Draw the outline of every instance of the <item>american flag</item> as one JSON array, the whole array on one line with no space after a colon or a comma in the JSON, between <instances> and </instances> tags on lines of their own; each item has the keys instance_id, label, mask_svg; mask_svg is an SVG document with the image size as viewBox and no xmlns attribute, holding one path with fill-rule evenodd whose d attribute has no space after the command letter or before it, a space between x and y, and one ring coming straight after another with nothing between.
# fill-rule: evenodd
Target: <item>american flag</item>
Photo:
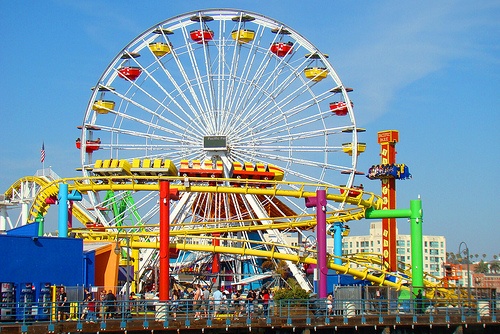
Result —
<instances>
[{"instance_id":1,"label":"american flag","mask_svg":"<svg viewBox=\"0 0 500 334\"><path fill-rule=\"evenodd\" d=\"M45 159L45 152L44 143L42 143L41 153L40 157L40 161L43 163Z\"/></svg>"}]
</instances>

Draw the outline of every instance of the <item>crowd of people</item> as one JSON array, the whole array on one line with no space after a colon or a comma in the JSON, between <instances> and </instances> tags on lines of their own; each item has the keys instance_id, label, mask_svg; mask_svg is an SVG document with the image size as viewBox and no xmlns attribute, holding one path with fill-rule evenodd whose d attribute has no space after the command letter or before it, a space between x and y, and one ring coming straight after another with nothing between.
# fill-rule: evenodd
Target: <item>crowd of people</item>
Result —
<instances>
[{"instance_id":1,"label":"crowd of people","mask_svg":"<svg viewBox=\"0 0 500 334\"><path fill-rule=\"evenodd\" d=\"M199 320L203 318L216 318L225 314L237 318L246 315L251 317L257 314L263 314L267 313L270 304L272 303L273 295L269 290L264 288L259 290L234 290L230 291L226 288L214 286L211 288L205 285L195 284L191 292L186 289L174 289L172 293L170 310L174 319L177 317L177 313L189 311L190 305L192 305L192 310L194 313L195 320Z\"/></svg>"},{"instance_id":2,"label":"crowd of people","mask_svg":"<svg viewBox=\"0 0 500 334\"><path fill-rule=\"evenodd\" d=\"M85 289L83 299L78 305L77 311L71 308L65 288L60 286L57 295L57 321L70 321L70 311L74 317L77 313L81 321L94 323L99 320L127 318L131 316L133 312L148 311L148 305L163 306L161 315L155 315L158 321L167 316L176 321L179 314L183 317L194 316L195 321L203 319L218 319L228 317L235 319L242 317L268 317L274 302L274 292L266 288L238 290L234 289L230 290L216 286L210 287L206 285L196 284L191 288L178 287L171 290L169 301L163 303L156 299L147 300L142 298L136 299L136 295L132 291L127 302L125 295L116 296L112 290L102 290L96 299L92 293ZM317 305L312 306L314 314L332 317L340 311L335 309L335 299L331 292L326 299L316 301ZM372 302L375 308L381 312L386 312L388 305L384 294L377 290L373 296ZM414 299L416 303L415 310L419 315L425 312L423 292L420 288Z\"/></svg>"},{"instance_id":3,"label":"crowd of people","mask_svg":"<svg viewBox=\"0 0 500 334\"><path fill-rule=\"evenodd\" d=\"M192 289L182 288L175 288L171 291L168 306L170 316L175 320L178 314L194 313L195 320L221 317L227 315L236 318L244 316L266 315L273 300L273 293L265 288L260 289L230 290L226 288L214 286L210 288L206 285L195 284ZM137 299L135 294L131 293L127 302L122 295L117 297L112 290L102 290L96 298L89 290L85 288L83 299L79 304L77 313L80 320L92 323L105 319L121 318L124 311L129 317L132 312L140 309L147 310L147 304L145 299ZM65 288L60 286L57 296L58 321L70 321L70 313L76 314L74 310L70 310L70 303Z\"/></svg>"},{"instance_id":4,"label":"crowd of people","mask_svg":"<svg viewBox=\"0 0 500 334\"><path fill-rule=\"evenodd\" d=\"M82 302L79 305L79 311L78 311L80 320L92 323L97 321L98 318L103 319L111 319L117 317L120 310L118 308L116 295L114 294L112 290L101 290L98 301L88 289L84 289L84 294ZM57 294L57 321L69 321L71 311L65 287L60 287Z\"/></svg>"}]
</instances>

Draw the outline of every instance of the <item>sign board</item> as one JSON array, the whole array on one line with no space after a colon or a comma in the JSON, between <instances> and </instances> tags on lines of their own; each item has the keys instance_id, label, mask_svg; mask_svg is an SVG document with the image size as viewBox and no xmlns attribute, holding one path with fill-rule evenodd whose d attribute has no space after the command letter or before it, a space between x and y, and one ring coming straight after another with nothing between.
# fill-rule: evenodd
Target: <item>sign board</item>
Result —
<instances>
[{"instance_id":1,"label":"sign board","mask_svg":"<svg viewBox=\"0 0 500 334\"><path fill-rule=\"evenodd\" d=\"M205 150L224 151L228 150L227 149L227 143L226 136L204 136L204 145L203 145Z\"/></svg>"}]
</instances>

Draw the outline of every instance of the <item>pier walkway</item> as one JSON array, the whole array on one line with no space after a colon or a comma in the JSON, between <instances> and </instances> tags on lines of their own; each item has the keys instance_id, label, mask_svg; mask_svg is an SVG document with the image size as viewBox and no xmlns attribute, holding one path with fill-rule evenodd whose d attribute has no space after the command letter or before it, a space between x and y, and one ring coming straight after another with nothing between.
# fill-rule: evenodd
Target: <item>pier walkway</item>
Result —
<instances>
[{"instance_id":1,"label":"pier walkway","mask_svg":"<svg viewBox=\"0 0 500 334\"><path fill-rule=\"evenodd\" d=\"M447 307L434 307L428 305L420 312L412 306L409 310L390 309L389 304L382 304L378 301L335 301L335 309L328 315L328 308L323 300L309 300L304 302L288 301L269 305L264 311L263 305L228 304L220 309L220 313L214 317L210 306L206 317L195 318L192 301L180 301L181 307L173 312L170 305L159 303L151 304L151 301L134 301L129 305L122 301L118 302L116 310L113 314L98 313L98 318L93 321L89 321L81 316L84 304L72 303L70 318L63 321L57 321L55 304L50 307L48 317L44 319L36 314L39 309L16 308L17 315L7 321L4 311L0 325L0 333L119 333L289 333L353 333L392 333L500 333L500 323L497 318L498 312L496 300L481 302L480 307L470 308L453 306Z\"/></svg>"}]
</instances>

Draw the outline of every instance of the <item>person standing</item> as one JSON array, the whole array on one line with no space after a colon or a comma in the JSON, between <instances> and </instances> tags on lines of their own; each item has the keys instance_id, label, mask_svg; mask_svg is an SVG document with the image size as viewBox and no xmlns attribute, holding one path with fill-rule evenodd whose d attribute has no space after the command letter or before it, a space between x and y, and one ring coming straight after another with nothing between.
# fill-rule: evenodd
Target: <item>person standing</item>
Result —
<instances>
[{"instance_id":1,"label":"person standing","mask_svg":"<svg viewBox=\"0 0 500 334\"><path fill-rule=\"evenodd\" d=\"M58 302L58 321L62 321L67 320L67 317L69 313L69 305L67 297L67 294L64 287L60 286L59 293L57 298Z\"/></svg>"},{"instance_id":2,"label":"person standing","mask_svg":"<svg viewBox=\"0 0 500 334\"><path fill-rule=\"evenodd\" d=\"M115 305L116 297L113 293L112 290L108 290L108 292L105 298L105 318L110 319L108 318L113 318L116 311Z\"/></svg>"},{"instance_id":3,"label":"person standing","mask_svg":"<svg viewBox=\"0 0 500 334\"><path fill-rule=\"evenodd\" d=\"M416 310L417 314L422 314L424 313L423 306L423 294L422 289L418 289L418 293L415 295L416 303Z\"/></svg>"},{"instance_id":4,"label":"person standing","mask_svg":"<svg viewBox=\"0 0 500 334\"><path fill-rule=\"evenodd\" d=\"M93 299L91 295L89 295L87 304L88 312L86 320L88 322L93 323L97 321L96 316L96 303L94 297Z\"/></svg>"},{"instance_id":5,"label":"person standing","mask_svg":"<svg viewBox=\"0 0 500 334\"><path fill-rule=\"evenodd\" d=\"M327 315L329 316L333 316L333 295L331 294L330 293L327 297L326 303L327 305Z\"/></svg>"},{"instance_id":6,"label":"person standing","mask_svg":"<svg viewBox=\"0 0 500 334\"><path fill-rule=\"evenodd\" d=\"M86 287L84 290L84 295L83 302L81 305L81 315L80 319L83 320L85 320L88 314L88 306L87 304L91 296L91 295L88 289Z\"/></svg>"},{"instance_id":7,"label":"person standing","mask_svg":"<svg viewBox=\"0 0 500 334\"><path fill-rule=\"evenodd\" d=\"M203 286L202 289L202 309L204 313L204 317L207 318L208 318L208 310L209 306L210 292L206 286Z\"/></svg>"},{"instance_id":8,"label":"person standing","mask_svg":"<svg viewBox=\"0 0 500 334\"><path fill-rule=\"evenodd\" d=\"M195 312L195 320L200 320L201 318L201 310L202 296L202 292L200 284L195 285L196 289L194 292L193 301L194 299L193 308Z\"/></svg>"},{"instance_id":9,"label":"person standing","mask_svg":"<svg viewBox=\"0 0 500 334\"><path fill-rule=\"evenodd\" d=\"M247 312L250 317L251 317L254 311L254 302L256 302L256 298L257 296L255 292L251 289L248 292L246 299L247 305Z\"/></svg>"},{"instance_id":10,"label":"person standing","mask_svg":"<svg viewBox=\"0 0 500 334\"><path fill-rule=\"evenodd\" d=\"M214 304L214 317L215 319L217 315L220 310L223 297L223 293L217 288L219 287L215 287L215 290L212 295L212 299Z\"/></svg>"},{"instance_id":11,"label":"person standing","mask_svg":"<svg viewBox=\"0 0 500 334\"><path fill-rule=\"evenodd\" d=\"M262 291L261 296L263 307L264 317L267 317L268 313L268 308L269 304L270 296L268 289L264 288Z\"/></svg>"},{"instance_id":12,"label":"person standing","mask_svg":"<svg viewBox=\"0 0 500 334\"><path fill-rule=\"evenodd\" d=\"M176 320L177 311L179 310L179 305L180 293L178 289L174 289L173 291L172 298L172 302L171 309L173 317L173 320Z\"/></svg>"}]
</instances>

